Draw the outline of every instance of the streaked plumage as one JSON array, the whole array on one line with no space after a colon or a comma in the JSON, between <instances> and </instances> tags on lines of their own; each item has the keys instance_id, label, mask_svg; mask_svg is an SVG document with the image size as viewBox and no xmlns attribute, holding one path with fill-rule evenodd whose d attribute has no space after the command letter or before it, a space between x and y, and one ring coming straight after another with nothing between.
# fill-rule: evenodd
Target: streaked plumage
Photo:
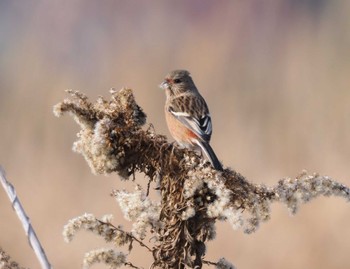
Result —
<instances>
[{"instance_id":1,"label":"streaked plumage","mask_svg":"<svg viewBox=\"0 0 350 269\"><path fill-rule=\"evenodd\" d=\"M198 146L211 163L215 169L222 171L223 169L214 152L209 144L212 132L212 125L208 107L203 97L201 96L192 79L189 72L185 70L176 70L169 73L166 77L164 81L160 86L165 90L167 98L165 108L166 118L170 132L174 138L180 145L192 148L198 148Z\"/></svg>"}]
</instances>

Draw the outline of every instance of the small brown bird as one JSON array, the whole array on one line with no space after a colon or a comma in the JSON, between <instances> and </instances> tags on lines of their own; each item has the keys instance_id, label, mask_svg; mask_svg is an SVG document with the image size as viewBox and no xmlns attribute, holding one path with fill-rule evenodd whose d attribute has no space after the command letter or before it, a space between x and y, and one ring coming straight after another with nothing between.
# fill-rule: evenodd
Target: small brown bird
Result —
<instances>
[{"instance_id":1,"label":"small brown bird","mask_svg":"<svg viewBox=\"0 0 350 269\"><path fill-rule=\"evenodd\" d=\"M186 147L192 149L196 149L200 148L201 150L216 170L223 171L223 167L219 161L209 143L212 132L212 125L208 107L204 99L200 94L193 81L189 72L185 70L174 70L166 76L160 87L164 89L166 93L165 115L168 127L171 134L180 146Z\"/></svg>"}]
</instances>

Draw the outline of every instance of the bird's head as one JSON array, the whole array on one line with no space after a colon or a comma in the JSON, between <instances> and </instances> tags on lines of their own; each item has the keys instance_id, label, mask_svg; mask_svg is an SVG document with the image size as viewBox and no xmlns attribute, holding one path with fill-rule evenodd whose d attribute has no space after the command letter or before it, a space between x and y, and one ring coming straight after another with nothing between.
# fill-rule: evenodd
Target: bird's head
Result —
<instances>
[{"instance_id":1,"label":"bird's head","mask_svg":"<svg viewBox=\"0 0 350 269\"><path fill-rule=\"evenodd\" d=\"M197 91L196 87L189 72L185 70L174 70L167 75L164 80L160 85L160 89L161 88L165 90L168 97L183 93L194 91Z\"/></svg>"}]
</instances>

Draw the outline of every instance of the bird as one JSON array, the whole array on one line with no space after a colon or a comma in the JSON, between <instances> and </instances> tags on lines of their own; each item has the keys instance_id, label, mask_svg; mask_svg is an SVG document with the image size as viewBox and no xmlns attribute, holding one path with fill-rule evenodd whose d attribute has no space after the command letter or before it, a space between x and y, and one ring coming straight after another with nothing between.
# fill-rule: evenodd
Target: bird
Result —
<instances>
[{"instance_id":1,"label":"bird","mask_svg":"<svg viewBox=\"0 0 350 269\"><path fill-rule=\"evenodd\" d=\"M169 131L172 136L179 145L194 150L201 150L214 168L219 171L223 171L223 168L214 151L209 143L212 135L212 122L208 107L205 100L199 92L188 70L174 70L168 74L160 85L160 86L165 92L166 97L165 108L165 116Z\"/></svg>"}]
</instances>

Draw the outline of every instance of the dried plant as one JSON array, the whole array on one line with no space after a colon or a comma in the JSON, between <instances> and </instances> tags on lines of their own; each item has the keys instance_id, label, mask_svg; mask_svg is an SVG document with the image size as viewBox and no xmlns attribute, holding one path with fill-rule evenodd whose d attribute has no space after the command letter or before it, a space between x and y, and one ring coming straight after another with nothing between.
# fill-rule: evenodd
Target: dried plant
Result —
<instances>
[{"instance_id":1,"label":"dried plant","mask_svg":"<svg viewBox=\"0 0 350 269\"><path fill-rule=\"evenodd\" d=\"M73 146L73 150L82 154L95 174L109 174L116 171L124 181L137 172L145 174L149 180L147 191L137 185L134 192L115 190L113 194L123 211L125 218L133 222L132 232L126 232L122 227L111 225L111 216L106 216L99 220L92 215L86 214L70 221L64 228L65 240L70 241L79 229L91 231L101 236L108 242L113 242L116 247L128 245L131 252L134 241L153 255L154 261L150 268L202 268L203 263L218 268L235 268L223 258L216 262L203 260L206 248L206 241L215 239L216 229L216 221L228 221L234 229L242 229L246 233L254 232L262 222L270 219L270 204L275 201L286 204L291 213L295 214L300 204L305 203L320 195L344 197L348 202L350 198L350 189L326 176L321 176L317 174L309 175L304 171L294 179L287 178L280 180L276 186L270 187L251 183L240 174L228 168L221 172L214 170L210 165L194 152L179 148L167 142L166 137L155 133L152 127L142 128L146 121L146 115L136 103L131 89L123 89L117 92L111 90L112 98L108 101L101 97L94 104L89 102L87 97L81 93L69 91L73 99L67 99L55 106L53 111L57 117L69 111L81 128L77 140ZM86 254L83 266L88 267L97 262L105 262L111 269L124 265L134 268L139 268L127 260L127 255L112 249L98 249ZM156 181L161 195L160 201L152 201L149 197L149 185ZM143 241L148 233L152 234L154 244L148 247Z\"/></svg>"},{"instance_id":2,"label":"dried plant","mask_svg":"<svg viewBox=\"0 0 350 269\"><path fill-rule=\"evenodd\" d=\"M20 266L17 262L11 260L11 258L1 247L0 249L0 268L3 269L25 269L25 268Z\"/></svg>"}]
</instances>

